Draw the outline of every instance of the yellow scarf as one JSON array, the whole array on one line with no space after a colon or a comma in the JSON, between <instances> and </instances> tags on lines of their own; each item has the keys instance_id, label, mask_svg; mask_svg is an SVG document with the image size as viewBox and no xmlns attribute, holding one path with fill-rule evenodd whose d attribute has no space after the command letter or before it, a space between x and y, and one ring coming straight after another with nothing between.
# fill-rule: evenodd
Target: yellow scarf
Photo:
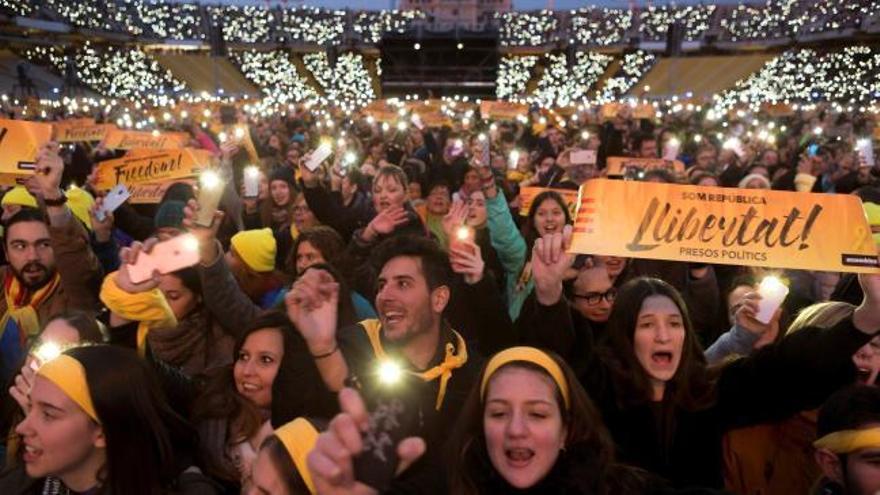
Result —
<instances>
[{"instance_id":1,"label":"yellow scarf","mask_svg":"<svg viewBox=\"0 0 880 495\"><path fill-rule=\"evenodd\" d=\"M464 365L467 361L467 351L465 342L461 335L453 330L457 344L447 343L445 349L445 357L442 363L423 372L413 374L428 382L440 378L440 383L435 407L438 411L443 403L448 382L452 375L452 371ZM372 346L374 353L378 359L384 360L387 356L381 343L381 323L375 319L370 319L359 322L366 332Z\"/></svg>"},{"instance_id":2,"label":"yellow scarf","mask_svg":"<svg viewBox=\"0 0 880 495\"><path fill-rule=\"evenodd\" d=\"M116 282L116 271L105 277L100 294L100 299L110 311L125 319L139 322L137 333L137 348L140 355L144 355L147 335L150 330L156 328L173 328L179 325L174 314L167 302L163 293L158 288L139 293L129 293L119 288Z\"/></svg>"},{"instance_id":3,"label":"yellow scarf","mask_svg":"<svg viewBox=\"0 0 880 495\"><path fill-rule=\"evenodd\" d=\"M22 286L18 278L8 270L4 283L4 293L7 306L7 311L0 323L0 336L6 330L9 320L15 321L18 327L23 345L29 337L37 334L40 330L40 323L36 308L54 294L60 283L60 275L56 272L50 281L42 288L32 293Z\"/></svg>"}]
</instances>

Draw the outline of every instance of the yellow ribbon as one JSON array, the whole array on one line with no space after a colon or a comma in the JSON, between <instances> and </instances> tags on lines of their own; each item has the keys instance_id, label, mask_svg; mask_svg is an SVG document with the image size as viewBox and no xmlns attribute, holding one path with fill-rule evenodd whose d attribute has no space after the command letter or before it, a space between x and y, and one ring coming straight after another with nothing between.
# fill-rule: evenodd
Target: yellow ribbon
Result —
<instances>
[{"instance_id":1,"label":"yellow ribbon","mask_svg":"<svg viewBox=\"0 0 880 495\"><path fill-rule=\"evenodd\" d=\"M281 442L290 456L297 470L308 488L310 493L315 494L316 490L307 466L306 461L307 455L313 449L319 434L315 427L307 420L303 418L297 418L275 430L274 434Z\"/></svg>"},{"instance_id":2,"label":"yellow ribbon","mask_svg":"<svg viewBox=\"0 0 880 495\"><path fill-rule=\"evenodd\" d=\"M493 374L504 365L514 362L528 362L537 365L546 371L555 382L560 390L567 410L570 406L570 397L568 385L561 367L556 361L543 351L532 347L521 346L509 348L494 355L486 366L481 382L480 391L481 400L485 398L485 394L488 383Z\"/></svg>"},{"instance_id":3,"label":"yellow ribbon","mask_svg":"<svg viewBox=\"0 0 880 495\"><path fill-rule=\"evenodd\" d=\"M880 427L857 430L844 430L828 434L814 442L814 447L827 449L837 454L848 454L861 449L870 448L876 448L880 447Z\"/></svg>"},{"instance_id":4,"label":"yellow ribbon","mask_svg":"<svg viewBox=\"0 0 880 495\"><path fill-rule=\"evenodd\" d=\"M4 294L7 305L7 312L0 323L0 336L5 331L9 318L13 319L17 324L23 339L37 334L40 330L39 318L35 308L51 296L60 284L60 275L56 272L52 279L43 287L27 297L26 289L22 287L17 277L10 274L7 279Z\"/></svg>"},{"instance_id":5,"label":"yellow ribbon","mask_svg":"<svg viewBox=\"0 0 880 495\"><path fill-rule=\"evenodd\" d=\"M452 375L452 371L464 365L467 361L467 351L465 342L461 335L453 330L456 340L456 344L446 343L444 361L438 365L423 372L413 374L428 382L440 378L440 383L435 408L439 410L444 400L448 382ZM376 357L381 360L388 359L381 342L381 324L378 320L370 319L359 323L365 329Z\"/></svg>"},{"instance_id":6,"label":"yellow ribbon","mask_svg":"<svg viewBox=\"0 0 880 495\"><path fill-rule=\"evenodd\" d=\"M100 294L100 299L110 311L125 319L139 322L137 333L137 347L139 354L143 357L146 346L146 337L150 330L158 328L174 328L179 324L163 293L157 288L138 293L129 293L119 288L116 282L116 271L105 277Z\"/></svg>"},{"instance_id":7,"label":"yellow ribbon","mask_svg":"<svg viewBox=\"0 0 880 495\"><path fill-rule=\"evenodd\" d=\"M61 355L43 364L37 371L37 375L46 378L57 386L78 405L82 408L84 412L100 425L100 422L92 401L84 367L78 360L66 354Z\"/></svg>"}]
</instances>

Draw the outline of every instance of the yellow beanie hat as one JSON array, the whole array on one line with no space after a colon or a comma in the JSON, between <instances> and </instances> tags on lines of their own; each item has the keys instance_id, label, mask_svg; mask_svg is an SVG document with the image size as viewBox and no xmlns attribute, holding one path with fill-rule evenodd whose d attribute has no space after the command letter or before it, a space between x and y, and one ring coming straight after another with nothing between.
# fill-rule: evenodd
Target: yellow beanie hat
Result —
<instances>
[{"instance_id":1,"label":"yellow beanie hat","mask_svg":"<svg viewBox=\"0 0 880 495\"><path fill-rule=\"evenodd\" d=\"M264 229L243 231L236 234L231 238L231 246L248 267L257 272L269 272L274 270L276 253L276 241L272 231L269 227Z\"/></svg>"},{"instance_id":2,"label":"yellow beanie hat","mask_svg":"<svg viewBox=\"0 0 880 495\"><path fill-rule=\"evenodd\" d=\"M66 193L68 206L75 217L81 221L90 229L92 229L90 211L93 206L95 201L91 194L84 189L75 186L70 188Z\"/></svg>"},{"instance_id":3,"label":"yellow beanie hat","mask_svg":"<svg viewBox=\"0 0 880 495\"><path fill-rule=\"evenodd\" d=\"M865 210L865 215L868 219L868 225L874 233L874 243L880 246L880 235L877 231L880 226L880 205L875 203L867 202L862 204L862 206Z\"/></svg>"},{"instance_id":4,"label":"yellow beanie hat","mask_svg":"<svg viewBox=\"0 0 880 495\"><path fill-rule=\"evenodd\" d=\"M4 206L9 205L19 205L28 207L37 208L37 203L35 197L29 193L25 187L21 186L16 186L10 190L5 194L0 202L0 205Z\"/></svg>"}]
</instances>

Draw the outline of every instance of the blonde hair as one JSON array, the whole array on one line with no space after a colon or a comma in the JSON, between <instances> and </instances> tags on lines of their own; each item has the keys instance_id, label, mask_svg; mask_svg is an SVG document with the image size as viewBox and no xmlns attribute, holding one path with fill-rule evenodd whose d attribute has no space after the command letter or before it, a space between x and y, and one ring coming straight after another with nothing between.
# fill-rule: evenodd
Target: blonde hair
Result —
<instances>
[{"instance_id":1,"label":"blonde hair","mask_svg":"<svg viewBox=\"0 0 880 495\"><path fill-rule=\"evenodd\" d=\"M847 318L851 318L856 307L849 303L837 301L830 301L814 304L802 309L787 330L786 334L790 334L803 328L808 327L830 328Z\"/></svg>"}]
</instances>

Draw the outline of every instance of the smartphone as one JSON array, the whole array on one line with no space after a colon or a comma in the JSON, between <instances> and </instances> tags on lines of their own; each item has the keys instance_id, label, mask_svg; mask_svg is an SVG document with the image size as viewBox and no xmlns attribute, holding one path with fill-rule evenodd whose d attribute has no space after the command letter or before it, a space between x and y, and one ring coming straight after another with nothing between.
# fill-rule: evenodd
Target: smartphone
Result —
<instances>
[{"instance_id":1,"label":"smartphone","mask_svg":"<svg viewBox=\"0 0 880 495\"><path fill-rule=\"evenodd\" d=\"M258 167L254 166L250 166L244 169L244 197L250 199L259 197L260 175L260 171Z\"/></svg>"},{"instance_id":2,"label":"smartphone","mask_svg":"<svg viewBox=\"0 0 880 495\"><path fill-rule=\"evenodd\" d=\"M597 160L595 150L576 150L571 152L570 157L570 161L572 165L590 164L591 165L595 164Z\"/></svg>"},{"instance_id":3,"label":"smartphone","mask_svg":"<svg viewBox=\"0 0 880 495\"><path fill-rule=\"evenodd\" d=\"M236 109L234 106L229 105L225 105L220 108L220 119L222 126L231 125L235 124L237 120Z\"/></svg>"},{"instance_id":4,"label":"smartphone","mask_svg":"<svg viewBox=\"0 0 880 495\"><path fill-rule=\"evenodd\" d=\"M332 154L332 146L326 143L322 143L310 156L305 165L308 170L314 172L320 165L326 159Z\"/></svg>"},{"instance_id":5,"label":"smartphone","mask_svg":"<svg viewBox=\"0 0 880 495\"><path fill-rule=\"evenodd\" d=\"M819 149L819 145L816 143L811 143L807 148L807 153L809 157L815 157L818 153Z\"/></svg>"},{"instance_id":6,"label":"smartphone","mask_svg":"<svg viewBox=\"0 0 880 495\"><path fill-rule=\"evenodd\" d=\"M377 490L381 493L388 489L395 476L399 461L397 450L400 440L416 435L421 425L421 413L417 401L417 395L411 389L415 378L406 374L399 382L391 386L374 385L371 393L360 392L367 399L370 413L369 426L363 438L363 450L353 461L355 479Z\"/></svg>"},{"instance_id":7,"label":"smartphone","mask_svg":"<svg viewBox=\"0 0 880 495\"><path fill-rule=\"evenodd\" d=\"M213 222L214 216L224 191L224 182L216 172L209 170L202 173L200 180L200 184L198 197L199 209L195 223L200 226L205 227L210 227Z\"/></svg>"},{"instance_id":8,"label":"smartphone","mask_svg":"<svg viewBox=\"0 0 880 495\"><path fill-rule=\"evenodd\" d=\"M102 206L96 210L96 219L102 222L106 219L107 214L114 212L118 208L127 200L130 198L131 194L124 184L118 184L112 188L103 199Z\"/></svg>"},{"instance_id":9,"label":"smartphone","mask_svg":"<svg viewBox=\"0 0 880 495\"><path fill-rule=\"evenodd\" d=\"M161 274L167 274L188 267L196 265L200 259L197 239L189 234L184 234L156 244L150 253L140 252L136 264L128 265L129 276L132 282L137 283L148 281L156 270Z\"/></svg>"},{"instance_id":10,"label":"smartphone","mask_svg":"<svg viewBox=\"0 0 880 495\"><path fill-rule=\"evenodd\" d=\"M419 115L414 113L411 117L411 121L417 128L420 131L424 129L424 125Z\"/></svg>"}]
</instances>

